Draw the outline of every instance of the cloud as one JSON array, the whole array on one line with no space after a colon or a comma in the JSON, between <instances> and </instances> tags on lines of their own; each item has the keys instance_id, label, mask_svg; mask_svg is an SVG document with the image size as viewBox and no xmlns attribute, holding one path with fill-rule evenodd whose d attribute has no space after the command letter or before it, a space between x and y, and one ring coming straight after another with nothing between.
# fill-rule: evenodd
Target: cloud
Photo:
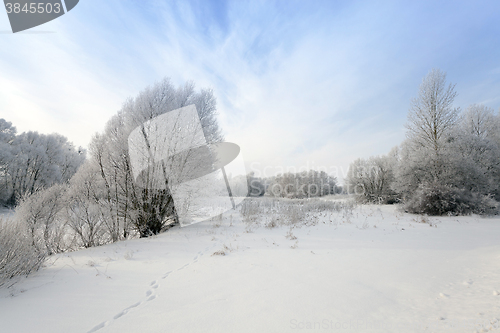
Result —
<instances>
[{"instance_id":1,"label":"cloud","mask_svg":"<svg viewBox=\"0 0 500 333\"><path fill-rule=\"evenodd\" d=\"M102 130L106 121L119 109L124 101L156 81L168 75L177 85L192 79L200 87L212 87L218 99L221 124L228 140L239 144L249 167L323 165L345 170L354 158L386 153L404 138L403 126L411 97L415 94L421 79L431 67L442 67L463 92L456 103L463 104L485 101L495 108L500 106L497 93L500 83L496 61L500 46L482 44L481 35L490 41L492 34L485 34L486 28L497 30L493 17L498 8L447 8L446 4L426 2L403 5L393 1L335 3L327 2L207 1L139 2L128 0L87 0L66 15L39 28L57 32L52 34L20 35L1 35L0 64L0 116L12 122L22 131L60 132L79 145L87 145L93 133ZM8 30L8 21L0 16L0 29ZM471 63L475 64L471 69L460 67L462 63Z\"/></svg>"}]
</instances>

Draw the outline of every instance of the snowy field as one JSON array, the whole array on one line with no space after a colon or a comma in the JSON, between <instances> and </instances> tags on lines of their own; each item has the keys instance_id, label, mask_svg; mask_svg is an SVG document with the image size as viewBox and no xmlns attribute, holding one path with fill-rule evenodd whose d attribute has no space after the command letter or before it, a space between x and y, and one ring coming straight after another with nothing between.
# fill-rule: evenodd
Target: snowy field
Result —
<instances>
[{"instance_id":1,"label":"snowy field","mask_svg":"<svg viewBox=\"0 0 500 333\"><path fill-rule=\"evenodd\" d=\"M222 220L209 221L183 228L176 227L157 237L127 241L77 252L52 256L43 269L9 288L0 290L0 332L312 332L479 332L500 331L500 218L462 217L421 217L398 212L395 206L357 206L352 212L318 213L307 216L306 222L294 226L266 227L266 219L243 220L239 212L228 212Z\"/></svg>"}]
</instances>

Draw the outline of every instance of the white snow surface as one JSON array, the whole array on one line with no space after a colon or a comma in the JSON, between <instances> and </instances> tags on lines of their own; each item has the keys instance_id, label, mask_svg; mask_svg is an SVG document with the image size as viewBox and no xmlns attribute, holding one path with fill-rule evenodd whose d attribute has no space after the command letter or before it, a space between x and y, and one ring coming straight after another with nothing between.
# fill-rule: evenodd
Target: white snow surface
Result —
<instances>
[{"instance_id":1,"label":"white snow surface","mask_svg":"<svg viewBox=\"0 0 500 333\"><path fill-rule=\"evenodd\" d=\"M208 221L182 228L176 227L156 237L132 240L50 257L43 269L9 288L0 289L0 332L9 332L257 332L481 332L500 331L500 218L462 217L428 217L429 223L421 223L421 217L399 212L395 206L370 206L358 206L351 217L338 213L319 213L309 218L316 225L296 227L291 231L297 240L285 237L291 228L286 226L269 229L262 225L248 227L236 211L227 212L221 221ZM226 255L213 255L222 250Z\"/></svg>"}]
</instances>

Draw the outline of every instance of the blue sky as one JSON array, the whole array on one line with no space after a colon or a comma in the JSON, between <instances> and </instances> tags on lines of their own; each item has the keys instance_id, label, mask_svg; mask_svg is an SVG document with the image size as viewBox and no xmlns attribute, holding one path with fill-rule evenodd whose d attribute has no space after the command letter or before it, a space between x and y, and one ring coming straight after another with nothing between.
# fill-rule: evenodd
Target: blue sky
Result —
<instances>
[{"instance_id":1,"label":"blue sky","mask_svg":"<svg viewBox=\"0 0 500 333\"><path fill-rule=\"evenodd\" d=\"M500 1L488 1L226 1L80 0L79 5L63 17L23 33L11 34L6 12L0 9L0 117L12 122L20 131L35 130L44 133L59 132L76 144L86 146L94 132L103 130L107 120L119 110L124 100L167 75L176 85L192 79L199 87L212 87L218 100L219 119L228 140L240 145L249 169L269 175L288 168L324 168L341 178L354 158L384 154L404 139L404 126L410 101L416 94L421 80L430 69L437 68L447 72L449 81L456 84L457 95L455 106L463 108L472 103L482 103L498 111L500 103Z\"/></svg>"}]
</instances>

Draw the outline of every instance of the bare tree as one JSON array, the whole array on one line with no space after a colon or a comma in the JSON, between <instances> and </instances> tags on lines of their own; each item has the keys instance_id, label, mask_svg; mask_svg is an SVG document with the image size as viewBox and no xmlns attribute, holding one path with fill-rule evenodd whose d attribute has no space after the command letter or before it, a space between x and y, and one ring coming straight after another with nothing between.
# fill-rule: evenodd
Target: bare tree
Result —
<instances>
[{"instance_id":1,"label":"bare tree","mask_svg":"<svg viewBox=\"0 0 500 333\"><path fill-rule=\"evenodd\" d=\"M407 138L402 145L399 166L396 171L396 177L395 188L405 197L411 196L421 183L434 183L445 182L448 174L452 168L450 164L450 140L459 120L458 110L452 106L456 94L454 84L446 85L446 74L438 69L432 69L424 78L419 88L418 97L412 99L407 121Z\"/></svg>"},{"instance_id":2,"label":"bare tree","mask_svg":"<svg viewBox=\"0 0 500 333\"><path fill-rule=\"evenodd\" d=\"M394 180L394 171L396 164L396 149L393 149L388 156L377 156L366 159L359 159L350 164L347 178L348 192L356 194L358 199L364 202L381 203L393 203L395 200L395 193L392 189L392 184Z\"/></svg>"},{"instance_id":3,"label":"bare tree","mask_svg":"<svg viewBox=\"0 0 500 333\"><path fill-rule=\"evenodd\" d=\"M417 146L433 150L435 154L438 154L444 145L447 133L454 127L458 120L458 110L452 107L453 102L457 94L455 91L455 84L446 85L446 74L438 69L432 69L423 80L420 86L417 98L412 99L410 110L408 115L407 132L407 138Z\"/></svg>"},{"instance_id":4,"label":"bare tree","mask_svg":"<svg viewBox=\"0 0 500 333\"><path fill-rule=\"evenodd\" d=\"M153 160L144 162L150 166L140 175L138 184L133 174L128 139L131 132L138 128L144 128L144 124L160 116L177 109L193 104L195 105L206 143L221 142L222 136L216 119L216 102L212 91L206 90L196 91L193 83L189 82L178 88L174 87L169 79L165 79L139 93L136 98L127 100L120 111L108 121L104 133L95 136L90 145L90 158L88 162L94 165L99 179L95 181L98 188L98 204L102 212L109 216L104 221L112 241L129 237L134 232L143 237L158 233L168 228L171 222L177 220L176 209L170 192L171 187L166 184L157 184L158 180L165 181L169 177L156 177L161 173L177 170L186 173L188 169L193 167L186 164L189 159L189 151L176 155L175 159L163 161L168 164L155 164ZM143 139L157 139L144 135ZM149 155L144 158L150 159Z\"/></svg>"}]
</instances>

